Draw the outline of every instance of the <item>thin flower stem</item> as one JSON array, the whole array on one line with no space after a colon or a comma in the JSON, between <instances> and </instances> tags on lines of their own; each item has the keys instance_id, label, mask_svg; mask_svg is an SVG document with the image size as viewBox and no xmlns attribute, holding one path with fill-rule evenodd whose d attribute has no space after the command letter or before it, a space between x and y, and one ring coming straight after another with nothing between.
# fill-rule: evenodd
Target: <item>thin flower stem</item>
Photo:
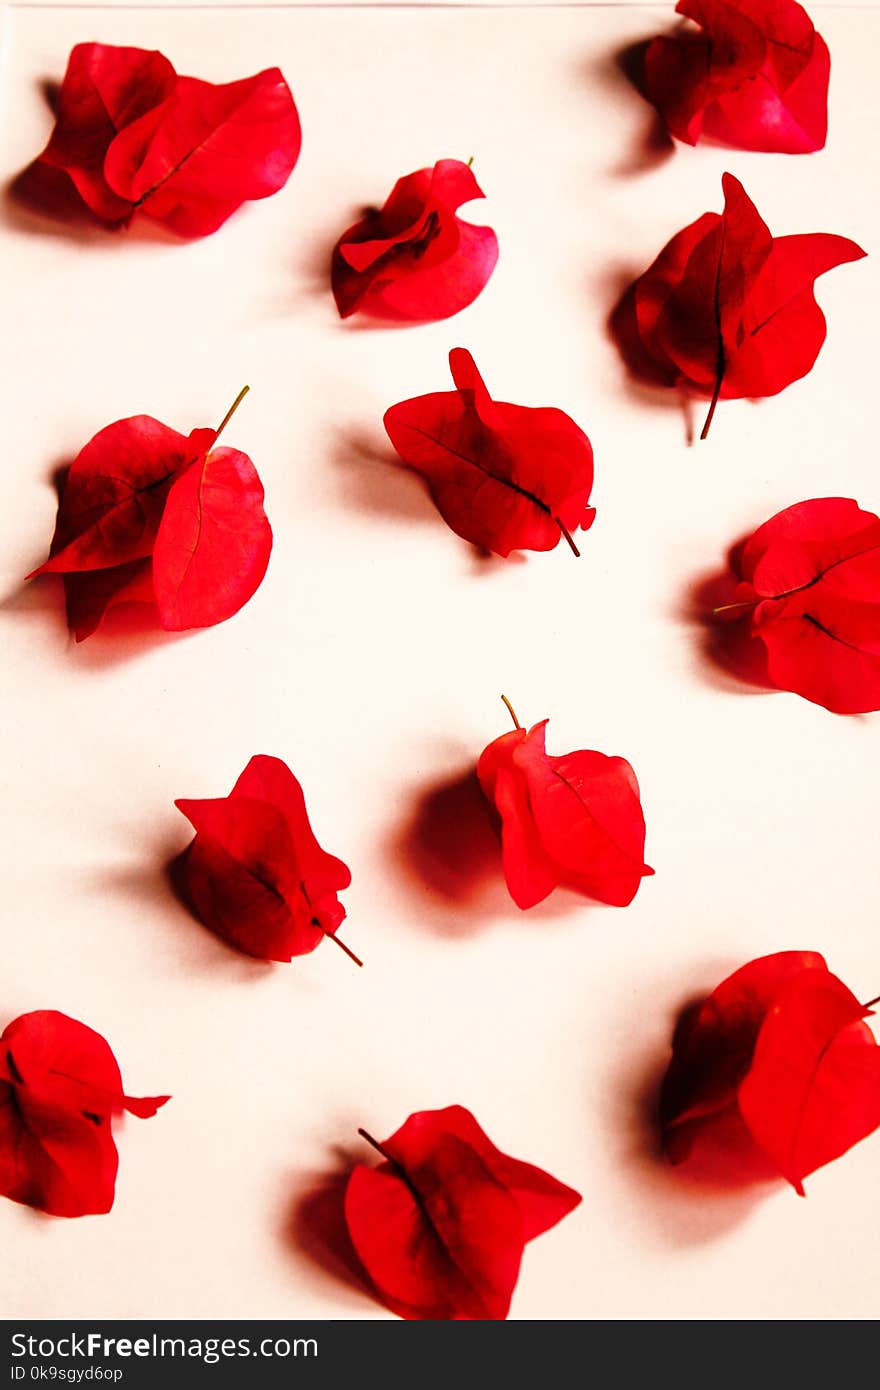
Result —
<instances>
[{"instance_id":1,"label":"thin flower stem","mask_svg":"<svg viewBox=\"0 0 880 1390\"><path fill-rule=\"evenodd\" d=\"M474 157L472 154L467 161L467 168L472 169L474 161Z\"/></svg>"},{"instance_id":2,"label":"thin flower stem","mask_svg":"<svg viewBox=\"0 0 880 1390\"><path fill-rule=\"evenodd\" d=\"M715 277L713 305L717 340L717 359L715 384L708 413L700 437L701 442L707 438L719 397L726 368L726 362L720 298L720 289L727 237L728 224L726 215L721 218L721 240Z\"/></svg>"},{"instance_id":3,"label":"thin flower stem","mask_svg":"<svg viewBox=\"0 0 880 1390\"><path fill-rule=\"evenodd\" d=\"M753 601L739 601L741 602L732 603L719 606L712 609L713 616L721 613L730 611L741 608L754 607L755 605Z\"/></svg>"},{"instance_id":4,"label":"thin flower stem","mask_svg":"<svg viewBox=\"0 0 880 1390\"><path fill-rule=\"evenodd\" d=\"M571 535L557 515L554 519L562 534L576 558L580 558L580 553Z\"/></svg>"},{"instance_id":5,"label":"thin flower stem","mask_svg":"<svg viewBox=\"0 0 880 1390\"><path fill-rule=\"evenodd\" d=\"M369 1144L384 1158L388 1161L393 1163L395 1162L379 1142L375 1140L371 1134L363 1128L359 1127L357 1133L361 1137Z\"/></svg>"},{"instance_id":6,"label":"thin flower stem","mask_svg":"<svg viewBox=\"0 0 880 1390\"><path fill-rule=\"evenodd\" d=\"M358 967L363 967L364 963L335 933L329 932L325 932L325 938L332 940Z\"/></svg>"},{"instance_id":7,"label":"thin flower stem","mask_svg":"<svg viewBox=\"0 0 880 1390\"><path fill-rule=\"evenodd\" d=\"M880 1004L880 994L878 996L870 1000L866 1003L862 1005L863 1008L868 1009L877 1004Z\"/></svg>"},{"instance_id":8,"label":"thin flower stem","mask_svg":"<svg viewBox=\"0 0 880 1390\"><path fill-rule=\"evenodd\" d=\"M700 436L700 440L704 442L707 437L719 399L723 376L722 372L719 371L716 380L714 389L709 408Z\"/></svg>"},{"instance_id":9,"label":"thin flower stem","mask_svg":"<svg viewBox=\"0 0 880 1390\"><path fill-rule=\"evenodd\" d=\"M513 721L515 728L519 730L522 726L519 721L510 700L502 693L501 698L509 713Z\"/></svg>"},{"instance_id":10,"label":"thin flower stem","mask_svg":"<svg viewBox=\"0 0 880 1390\"><path fill-rule=\"evenodd\" d=\"M245 384L241 389L215 432L215 442L232 418L250 388Z\"/></svg>"}]
</instances>

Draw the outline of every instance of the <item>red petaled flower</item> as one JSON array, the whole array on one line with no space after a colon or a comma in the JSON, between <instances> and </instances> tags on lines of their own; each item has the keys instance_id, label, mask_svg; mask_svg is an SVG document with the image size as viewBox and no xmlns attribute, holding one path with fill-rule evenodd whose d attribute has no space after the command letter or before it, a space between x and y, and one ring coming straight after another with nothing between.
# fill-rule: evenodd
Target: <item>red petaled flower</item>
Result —
<instances>
[{"instance_id":1,"label":"red petaled flower","mask_svg":"<svg viewBox=\"0 0 880 1390\"><path fill-rule=\"evenodd\" d=\"M283 961L311 952L328 936L360 966L361 962L335 934L346 914L336 894L350 885L351 875L345 863L320 848L308 819L302 787L282 760L259 754L251 759L229 796L206 800L179 799L175 803L197 831L181 865L183 890L194 912L207 927L239 950L261 959Z\"/></svg>"},{"instance_id":2,"label":"red petaled flower","mask_svg":"<svg viewBox=\"0 0 880 1390\"><path fill-rule=\"evenodd\" d=\"M551 550L563 535L577 556L578 552L570 532L590 529L596 510L588 505L593 481L593 453L589 439L565 413L553 407L534 408L492 401L470 353L458 347L448 357L456 391L430 394L393 405L384 415L384 425L393 446L405 464L425 478L435 504L448 525L465 540L506 558L513 549Z\"/></svg>"},{"instance_id":3,"label":"red petaled flower","mask_svg":"<svg viewBox=\"0 0 880 1390\"><path fill-rule=\"evenodd\" d=\"M756 1156L803 1195L803 1178L841 1155L880 1126L880 1048L864 1019L871 1013L828 968L821 954L789 951L753 960L722 982L705 1001L687 1012L675 1033L672 1058L661 1092L661 1117L666 1148L673 1163L704 1160L718 1143L733 1148L745 1169Z\"/></svg>"},{"instance_id":4,"label":"red petaled flower","mask_svg":"<svg viewBox=\"0 0 880 1390\"><path fill-rule=\"evenodd\" d=\"M829 50L804 9L793 0L679 0L675 10L701 26L702 34L688 27L672 35L656 38L647 48L644 63L644 90L674 136L694 146L703 135L722 143L747 150L804 154L824 148L827 129L827 97L830 68Z\"/></svg>"},{"instance_id":5,"label":"red petaled flower","mask_svg":"<svg viewBox=\"0 0 880 1390\"><path fill-rule=\"evenodd\" d=\"M185 436L147 415L117 421L99 432L77 455L64 482L49 559L29 575L61 574L65 585L69 628L79 642L93 633L110 607L126 601L154 603L161 628L171 631L210 626L230 618L252 597L266 574L273 534L263 508L263 486L249 457L235 449L213 447L243 396L245 387L218 429L197 429Z\"/></svg>"},{"instance_id":6,"label":"red petaled flower","mask_svg":"<svg viewBox=\"0 0 880 1390\"><path fill-rule=\"evenodd\" d=\"M244 202L269 196L283 187L298 159L301 143L300 123L291 93L279 69L273 68L241 81L220 85L177 75L169 61L159 52L91 43L74 46L58 98L56 125L38 164L66 175L87 207L102 221L112 226L127 225L138 210L182 237L200 237L216 231Z\"/></svg>"},{"instance_id":7,"label":"red petaled flower","mask_svg":"<svg viewBox=\"0 0 880 1390\"><path fill-rule=\"evenodd\" d=\"M380 1144L361 1129L360 1133L384 1158L378 1167L354 1166L345 1193L345 1217L352 1244L383 1303L401 1317L413 1320L503 1320L507 1315L525 1244L552 1227L580 1203L581 1196L538 1168L502 1154L486 1136L471 1113L460 1106L412 1114L396 1133Z\"/></svg>"},{"instance_id":8,"label":"red petaled flower","mask_svg":"<svg viewBox=\"0 0 880 1390\"><path fill-rule=\"evenodd\" d=\"M468 164L449 159L399 179L382 209L371 209L339 239L332 258L332 289L339 313L345 319L356 312L379 318L408 322L443 320L469 305L485 287L498 259L498 242L493 230L464 222L455 215L460 205L484 196Z\"/></svg>"},{"instance_id":9,"label":"red petaled flower","mask_svg":"<svg viewBox=\"0 0 880 1390\"><path fill-rule=\"evenodd\" d=\"M718 399L773 396L811 370L826 336L826 321L813 295L814 280L835 266L862 258L867 253L847 238L823 233L773 237L737 179L726 173L723 178L725 208L722 214L707 213L673 237L648 270L628 288L612 315L611 330L632 373L653 384L679 387L694 395L712 398L701 438L706 438Z\"/></svg>"},{"instance_id":10,"label":"red petaled flower","mask_svg":"<svg viewBox=\"0 0 880 1390\"><path fill-rule=\"evenodd\" d=\"M125 1095L117 1062L105 1038L83 1024L55 1011L37 1011L20 1016L0 1036L0 1194L57 1216L73 1217L110 1212L114 1201L118 1156L112 1134L112 1117L124 1110L142 1118L151 1118L170 1097L133 1098Z\"/></svg>"},{"instance_id":11,"label":"red petaled flower","mask_svg":"<svg viewBox=\"0 0 880 1390\"><path fill-rule=\"evenodd\" d=\"M778 688L792 691L838 714L855 714L880 709L880 518L847 498L825 498L801 502L782 511L756 530L733 554L737 583L729 602L715 610L716 619L747 626L750 634L764 646L768 681Z\"/></svg>"},{"instance_id":12,"label":"red petaled flower","mask_svg":"<svg viewBox=\"0 0 880 1390\"><path fill-rule=\"evenodd\" d=\"M550 757L545 750L546 719L528 730L520 726L511 708L516 728L492 742L481 754L476 770L483 792L500 816L504 873L511 896L520 909L532 908L560 885L613 906L625 906L633 900L642 878L654 872L644 861L645 824L636 776L627 760L585 750Z\"/></svg>"}]
</instances>

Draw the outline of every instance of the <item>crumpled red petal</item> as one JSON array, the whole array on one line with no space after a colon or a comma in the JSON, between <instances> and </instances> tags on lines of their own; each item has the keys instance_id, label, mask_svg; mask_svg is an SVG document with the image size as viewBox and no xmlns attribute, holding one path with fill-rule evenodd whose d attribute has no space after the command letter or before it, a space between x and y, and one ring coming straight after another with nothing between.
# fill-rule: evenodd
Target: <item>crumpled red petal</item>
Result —
<instances>
[{"instance_id":1,"label":"crumpled red petal","mask_svg":"<svg viewBox=\"0 0 880 1390\"><path fill-rule=\"evenodd\" d=\"M644 92L657 108L672 135L693 146L704 136L740 149L800 154L823 149L827 131L827 98L830 69L829 50L804 9L793 0L678 0L676 12L690 19L704 31L700 34L689 27L653 40L644 55Z\"/></svg>"},{"instance_id":2,"label":"crumpled red petal","mask_svg":"<svg viewBox=\"0 0 880 1390\"><path fill-rule=\"evenodd\" d=\"M489 280L498 258L498 242L493 230L463 221L455 214L461 205L484 196L469 165L449 158L398 180L382 209L371 210L345 232L334 249L331 274L333 294L341 317L346 318L355 313L402 322L425 322L448 318L474 301Z\"/></svg>"}]
</instances>

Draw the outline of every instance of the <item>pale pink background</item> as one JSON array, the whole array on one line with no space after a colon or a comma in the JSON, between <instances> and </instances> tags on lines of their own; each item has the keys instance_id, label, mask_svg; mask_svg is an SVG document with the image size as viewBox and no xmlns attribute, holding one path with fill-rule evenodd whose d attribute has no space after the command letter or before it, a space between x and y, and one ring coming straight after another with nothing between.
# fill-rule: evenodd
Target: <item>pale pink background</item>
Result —
<instances>
[{"instance_id":1,"label":"pale pink background","mask_svg":"<svg viewBox=\"0 0 880 1390\"><path fill-rule=\"evenodd\" d=\"M110 1039L133 1093L174 1092L156 1120L121 1124L118 1198L111 1216L64 1223L0 1201L0 1312L10 1317L375 1317L385 1312L319 1266L304 1248L293 1213L361 1123L384 1136L412 1110L458 1101L472 1108L495 1141L581 1189L583 1207L527 1250L512 1317L872 1317L878 1310L880 1135L810 1180L806 1202L781 1185L759 1200L696 1194L652 1155L646 1107L679 1006L747 958L786 947L816 947L863 998L880 992L879 717L840 719L789 694L754 694L712 670L687 612L689 590L743 531L800 498L839 492L880 508L875 425L880 217L876 189L880 15L873 8L823 8L821 23L834 57L831 140L820 156L791 158L678 148L667 160L645 140L651 113L617 73L613 52L669 22L668 7L517 10L77 10L7 9L0 120L4 181L41 149L51 124L38 82L62 73L70 46L87 39L161 47L182 71L224 81L276 63L285 69L303 116L304 154L286 190L191 246L142 234L70 233L1 203L0 252L3 279L2 690L0 761L4 914L0 1024L31 1008L60 1007ZM235 621L176 641L97 637L78 650L68 643L53 582L21 592L20 577L43 556L54 519L50 472L110 419L147 411L181 429L216 422L243 381L253 388L227 439L252 455L264 480L277 543L264 587ZM833 230L856 238L873 256L819 282L830 338L810 378L764 404L722 404L709 443L687 449L680 412L630 390L603 324L622 274L641 270L674 230L719 203L722 170L738 173L774 232ZM642 781L652 878L625 912L568 901L520 915L493 877L457 902L455 872L420 874L412 826L421 799L459 773L506 724L502 688L529 722L550 715L550 748L592 747L628 756ZM384 462L381 412L397 399L449 386L445 354L467 345L499 398L566 408L594 439L598 517L577 564L565 548L518 563L483 563L441 523L416 481ZM289 967L260 967L217 944L169 896L162 864L189 839L173 797L220 795L257 750L283 756L302 780L320 839L353 866L345 936L368 962L360 972L329 946ZM457 320L404 332L339 325L322 275L327 249L359 204L384 198L396 176L445 156L470 157L488 198L467 213L497 228L502 259L484 295Z\"/></svg>"}]
</instances>

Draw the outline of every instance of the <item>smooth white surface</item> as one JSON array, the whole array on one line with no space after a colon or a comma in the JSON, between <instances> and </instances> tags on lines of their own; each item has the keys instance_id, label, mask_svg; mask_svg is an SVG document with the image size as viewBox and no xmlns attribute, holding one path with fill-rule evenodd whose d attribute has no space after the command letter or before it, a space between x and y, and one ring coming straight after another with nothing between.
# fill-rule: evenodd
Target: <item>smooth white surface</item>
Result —
<instances>
[{"instance_id":1,"label":"smooth white surface","mask_svg":"<svg viewBox=\"0 0 880 1390\"><path fill-rule=\"evenodd\" d=\"M133 1093L175 1093L155 1120L120 1124L118 1201L111 1216L64 1223L0 1201L0 1311L8 1317L375 1317L385 1312L317 1266L292 1232L294 1208L363 1125L384 1136L415 1109L463 1102L504 1149L545 1166L584 1193L583 1207L527 1250L512 1317L876 1317L880 1135L813 1177L804 1202L782 1186L763 1201L699 1197L652 1156L644 1095L663 1064L677 1008L751 956L788 947L815 947L863 998L880 991L877 915L880 717L838 719L790 694L754 694L704 664L687 592L742 532L797 499L838 492L880 509L874 424L880 223L873 164L880 127L876 64L880 14L828 10L822 24L835 61L828 150L808 159L682 149L642 169L649 110L616 72L614 50L663 26L666 8L637 11L311 12L178 12L10 11L0 117L4 180L39 152L52 125L38 83L62 72L70 46L86 39L161 47L182 71L224 81L277 62L287 74L304 120L303 158L283 193L243 211L214 237L188 246L144 234L70 233L3 203L0 248L3 283L2 681L3 1024L29 1008L60 1007L108 1036ZM238 618L210 631L145 645L99 636L77 649L68 642L54 582L21 591L20 578L44 555L56 511L49 473L108 421L144 410L181 429L216 422L244 380L253 388L227 437L258 464L277 541L265 585ZM673 231L720 202L722 170L738 173L774 232L840 231L874 254L819 282L830 336L812 376L765 404L722 403L708 444L686 448L681 413L631 391L603 324L624 273L640 272ZM529 722L550 715L550 750L587 746L628 756L642 781L653 877L624 912L567 901L520 915L496 878L460 904L420 877L408 832L420 798L467 766L507 724L501 689ZM577 563L565 548L516 563L482 562L443 525L415 479L386 462L380 416L391 402L449 386L446 351L469 346L498 398L566 408L593 437L598 518ZM283 756L302 780L319 839L353 867L345 936L368 963L359 972L329 945L288 967L260 967L215 942L170 897L162 864L189 839L173 797L220 795L257 750ZM451 323L379 332L338 324L324 275L327 249L360 204L382 199L397 176L445 156L470 157L488 198L467 211L497 228L502 259L484 295Z\"/></svg>"}]
</instances>

